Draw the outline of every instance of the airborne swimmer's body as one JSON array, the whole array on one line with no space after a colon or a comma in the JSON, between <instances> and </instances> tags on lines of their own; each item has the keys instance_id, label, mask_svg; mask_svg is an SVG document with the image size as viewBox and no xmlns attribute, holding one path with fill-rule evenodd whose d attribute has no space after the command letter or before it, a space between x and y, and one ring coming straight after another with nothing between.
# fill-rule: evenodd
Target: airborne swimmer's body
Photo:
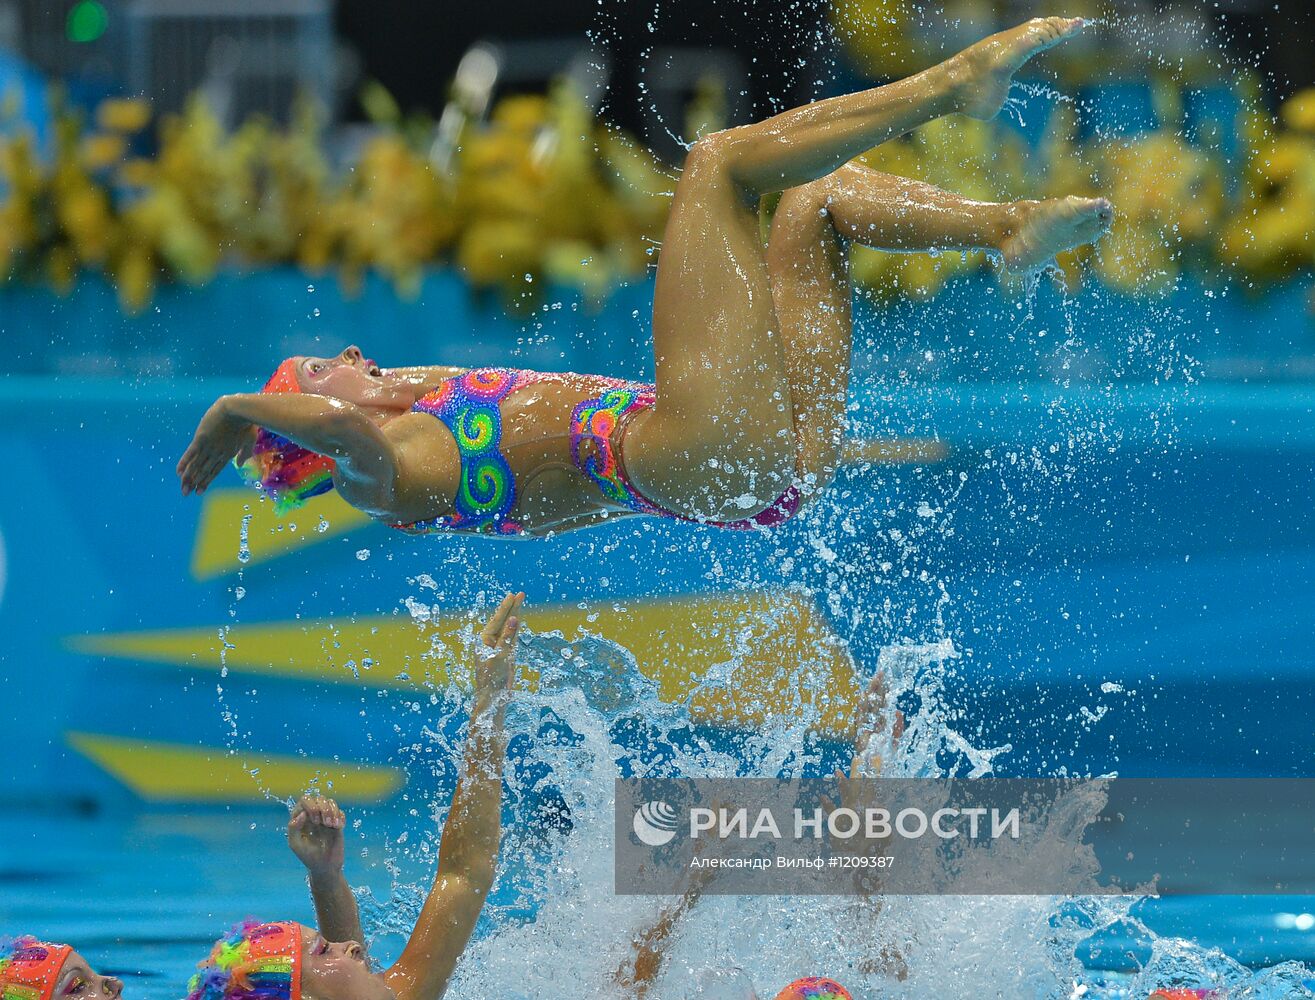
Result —
<instances>
[{"instance_id":1,"label":"airborne swimmer's body","mask_svg":"<svg viewBox=\"0 0 1315 1000\"><path fill-rule=\"evenodd\" d=\"M1045 202L983 203L848 162L876 145L952 112L990 119L1002 109L1014 73L1032 56L1082 30L1082 19L1039 18L996 35L907 80L813 104L709 136L692 147L677 187L658 266L653 312L655 386L595 376L502 369L409 368L382 370L353 346L334 358L297 357L284 361L261 393L222 396L205 415L177 467L184 493L204 490L234 456L285 508L332 487L348 502L387 524L419 532L457 530L512 536L541 535L585 526L616 515L648 514L734 527L771 526L786 520L831 481L845 432L851 337L847 249L852 242L894 251L981 249L997 251L1013 269L1034 269L1060 252L1098 239L1113 219L1108 201L1073 197ZM783 191L767 247L761 243L756 207L760 195Z\"/></svg>"}]
</instances>

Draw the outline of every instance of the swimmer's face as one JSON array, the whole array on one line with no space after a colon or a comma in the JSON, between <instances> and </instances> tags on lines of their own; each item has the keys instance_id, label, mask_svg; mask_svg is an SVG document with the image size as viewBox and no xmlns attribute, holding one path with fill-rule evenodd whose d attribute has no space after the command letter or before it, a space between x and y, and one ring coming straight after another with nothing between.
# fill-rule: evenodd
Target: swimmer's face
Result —
<instances>
[{"instance_id":1,"label":"swimmer's face","mask_svg":"<svg viewBox=\"0 0 1315 1000\"><path fill-rule=\"evenodd\" d=\"M409 387L396 378L387 375L371 360L365 358L359 348L353 345L334 358L300 357L295 359L298 384L303 392L339 399L362 406L404 410L409 409L414 398Z\"/></svg>"},{"instance_id":2,"label":"swimmer's face","mask_svg":"<svg viewBox=\"0 0 1315 1000\"><path fill-rule=\"evenodd\" d=\"M123 984L118 978L98 975L78 952L72 950L66 958L59 974L53 995L53 1000L117 1000L122 996Z\"/></svg>"},{"instance_id":3,"label":"swimmer's face","mask_svg":"<svg viewBox=\"0 0 1315 1000\"><path fill-rule=\"evenodd\" d=\"M303 927L302 995L307 1000L395 1000L394 994L385 984L382 976L371 972L363 947L357 942L329 943L313 929Z\"/></svg>"}]
</instances>

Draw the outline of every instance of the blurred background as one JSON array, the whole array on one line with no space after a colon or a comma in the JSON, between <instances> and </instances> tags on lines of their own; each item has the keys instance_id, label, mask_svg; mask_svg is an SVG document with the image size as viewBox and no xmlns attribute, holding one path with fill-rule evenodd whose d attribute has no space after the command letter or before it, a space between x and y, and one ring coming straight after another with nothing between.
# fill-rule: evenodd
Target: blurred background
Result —
<instances>
[{"instance_id":1,"label":"blurred background","mask_svg":"<svg viewBox=\"0 0 1315 1000\"><path fill-rule=\"evenodd\" d=\"M513 336L484 306L529 315L566 290L574 308L597 313L627 288L643 288L657 256L670 189L687 146L700 135L800 103L904 75L1032 12L1028 3L813 0L784 7L691 0L634 4L496 3L456 11L441 4L154 2L3 0L0 13L0 331L26 371L166 375L264 371L270 330L336 324L301 294L309 283L347 310L376 294L369 349L385 358L441 349L432 332L452 310L471 340ZM1100 27L1035 64L999 123L940 122L870 155L875 164L988 199L1101 191L1117 203L1120 221L1102 249L1060 261L1069 291L1095 281L1115 295L1181 307L1235 288L1246 306L1219 331L1201 317L1190 354L1196 372L1227 377L1307 377L1315 368L1307 275L1315 252L1307 236L1315 204L1315 78L1308 52L1315 26L1306 5L1231 0L1223 4L1105 2L1088 12ZM986 362L953 346L904 345L903 365L938 376L973 379L1004 365L1044 377L1057 368L1093 380L1155 377L1163 358L1122 359L1116 334L1093 331L1080 359L1046 353ZM927 300L983 276L985 258L894 257L860 250L854 270L867 299ZM260 343L206 351L222 318L239 313L261 327Z\"/></svg>"},{"instance_id":2,"label":"blurred background","mask_svg":"<svg viewBox=\"0 0 1315 1000\"><path fill-rule=\"evenodd\" d=\"M395 837L432 838L424 803L451 786L449 743L462 725L455 637L502 587L529 591L539 675L584 688L621 747L661 756L628 713L646 698L688 714L689 737L736 755L771 719L800 719L834 752L860 676L908 660L909 710L931 703L968 736L944 745L949 770L970 742L1002 774L1309 775L1315 740L1309 717L1315 619L1315 59L1315 17L1307 0L1076 4L1094 28L1029 65L998 121L941 120L865 156L873 165L988 200L1103 193L1119 212L1113 232L1029 286L1004 280L984 254L892 255L857 249L852 443L833 494L777 536L752 536L636 521L527 546L397 536L328 495L282 522L227 473L205 497L180 499L172 468L205 408L221 393L256 389L282 357L359 345L382 364L491 364L651 377L650 295L666 214L686 149L708 132L911 73L993 31L1054 8L1018 0L796 0L550 0L453 4L377 0L0 0L0 665L9 766L0 773L0 920L48 927L108 962L124 940L176 973L244 894L283 900L292 885L278 838L283 799L315 783L364 813L377 850L363 866L380 891L431 862ZM1315 956L1315 899L1163 903L1155 928L1216 945L1249 964ZM107 910L70 913L50 887L94 885ZM1123 970L1139 962L1117 947L1100 960Z\"/></svg>"}]
</instances>

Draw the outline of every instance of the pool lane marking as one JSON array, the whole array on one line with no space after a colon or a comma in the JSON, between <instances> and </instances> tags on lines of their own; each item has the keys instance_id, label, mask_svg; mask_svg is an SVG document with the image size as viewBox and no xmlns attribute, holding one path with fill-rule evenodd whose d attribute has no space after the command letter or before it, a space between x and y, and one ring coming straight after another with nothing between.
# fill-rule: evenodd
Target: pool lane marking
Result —
<instances>
[{"instance_id":1,"label":"pool lane marking","mask_svg":"<svg viewBox=\"0 0 1315 1000\"><path fill-rule=\"evenodd\" d=\"M190 567L193 578L201 582L232 574L244 566L263 563L351 532L370 523L371 519L345 502L334 491L313 499L303 508L281 519L275 514L271 503L262 500L252 488L211 489L202 499L194 541ZM852 438L845 443L841 465L918 465L938 463L946 458L949 450L943 440L912 438ZM239 557L238 534L242 519L247 513L252 517L248 527L248 561L244 564Z\"/></svg>"},{"instance_id":2,"label":"pool lane marking","mask_svg":"<svg viewBox=\"0 0 1315 1000\"><path fill-rule=\"evenodd\" d=\"M642 674L656 683L660 700L671 705L688 702L693 720L742 729L760 727L767 719L785 713L815 712L822 731L845 732L857 692L854 666L848 650L811 597L791 591L775 590L709 595L688 595L630 601L618 612L608 603L543 605L527 611L526 626L539 633L559 632L571 642L588 634L605 638L631 651ZM475 620L471 614L453 611L424 625L390 616L234 625L228 631L227 670L268 677L384 689L468 687L468 664L462 632ZM68 637L67 644L81 654L159 663L190 670L220 670L217 629L202 627ZM538 672L525 667L522 674L529 689L537 688Z\"/></svg>"},{"instance_id":3,"label":"pool lane marking","mask_svg":"<svg viewBox=\"0 0 1315 1000\"><path fill-rule=\"evenodd\" d=\"M315 784L341 801L360 804L380 802L394 795L405 783L405 774L400 768L349 763L319 758L268 754L245 750L233 755L227 749L200 747L72 731L65 734L69 744L143 799L154 802L203 802L226 803L264 801L271 795L281 799L300 795Z\"/></svg>"}]
</instances>

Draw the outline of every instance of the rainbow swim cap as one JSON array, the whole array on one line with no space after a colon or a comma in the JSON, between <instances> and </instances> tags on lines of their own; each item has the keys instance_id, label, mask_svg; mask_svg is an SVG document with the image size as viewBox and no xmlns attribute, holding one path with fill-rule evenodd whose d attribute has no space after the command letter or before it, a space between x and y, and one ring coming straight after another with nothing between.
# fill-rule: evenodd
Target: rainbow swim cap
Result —
<instances>
[{"instance_id":1,"label":"rainbow swim cap","mask_svg":"<svg viewBox=\"0 0 1315 1000\"><path fill-rule=\"evenodd\" d=\"M1175 988L1173 989L1160 989L1151 994L1149 1000L1210 1000L1221 996L1217 991L1210 989L1193 989Z\"/></svg>"},{"instance_id":2,"label":"rainbow swim cap","mask_svg":"<svg viewBox=\"0 0 1315 1000\"><path fill-rule=\"evenodd\" d=\"M51 1000L65 961L73 949L68 945L44 943L29 935L15 938L0 938L0 1000Z\"/></svg>"},{"instance_id":3,"label":"rainbow swim cap","mask_svg":"<svg viewBox=\"0 0 1315 1000\"><path fill-rule=\"evenodd\" d=\"M282 514L299 507L308 499L333 489L332 475L335 465L333 459L302 447L282 436L260 427L249 458L237 467L246 480L259 488L274 501L276 513ZM261 390L265 393L300 393L301 389L296 376L296 359L290 358L282 362Z\"/></svg>"},{"instance_id":4,"label":"rainbow swim cap","mask_svg":"<svg viewBox=\"0 0 1315 1000\"><path fill-rule=\"evenodd\" d=\"M301 1000L302 926L294 922L265 923L247 921L233 927L226 936L217 941L208 959L198 965L198 970L189 983L187 1000Z\"/></svg>"},{"instance_id":5,"label":"rainbow swim cap","mask_svg":"<svg viewBox=\"0 0 1315 1000\"><path fill-rule=\"evenodd\" d=\"M842 986L833 980L822 977L805 977L797 980L788 985L777 995L776 1000L852 1000L851 994Z\"/></svg>"}]
</instances>

